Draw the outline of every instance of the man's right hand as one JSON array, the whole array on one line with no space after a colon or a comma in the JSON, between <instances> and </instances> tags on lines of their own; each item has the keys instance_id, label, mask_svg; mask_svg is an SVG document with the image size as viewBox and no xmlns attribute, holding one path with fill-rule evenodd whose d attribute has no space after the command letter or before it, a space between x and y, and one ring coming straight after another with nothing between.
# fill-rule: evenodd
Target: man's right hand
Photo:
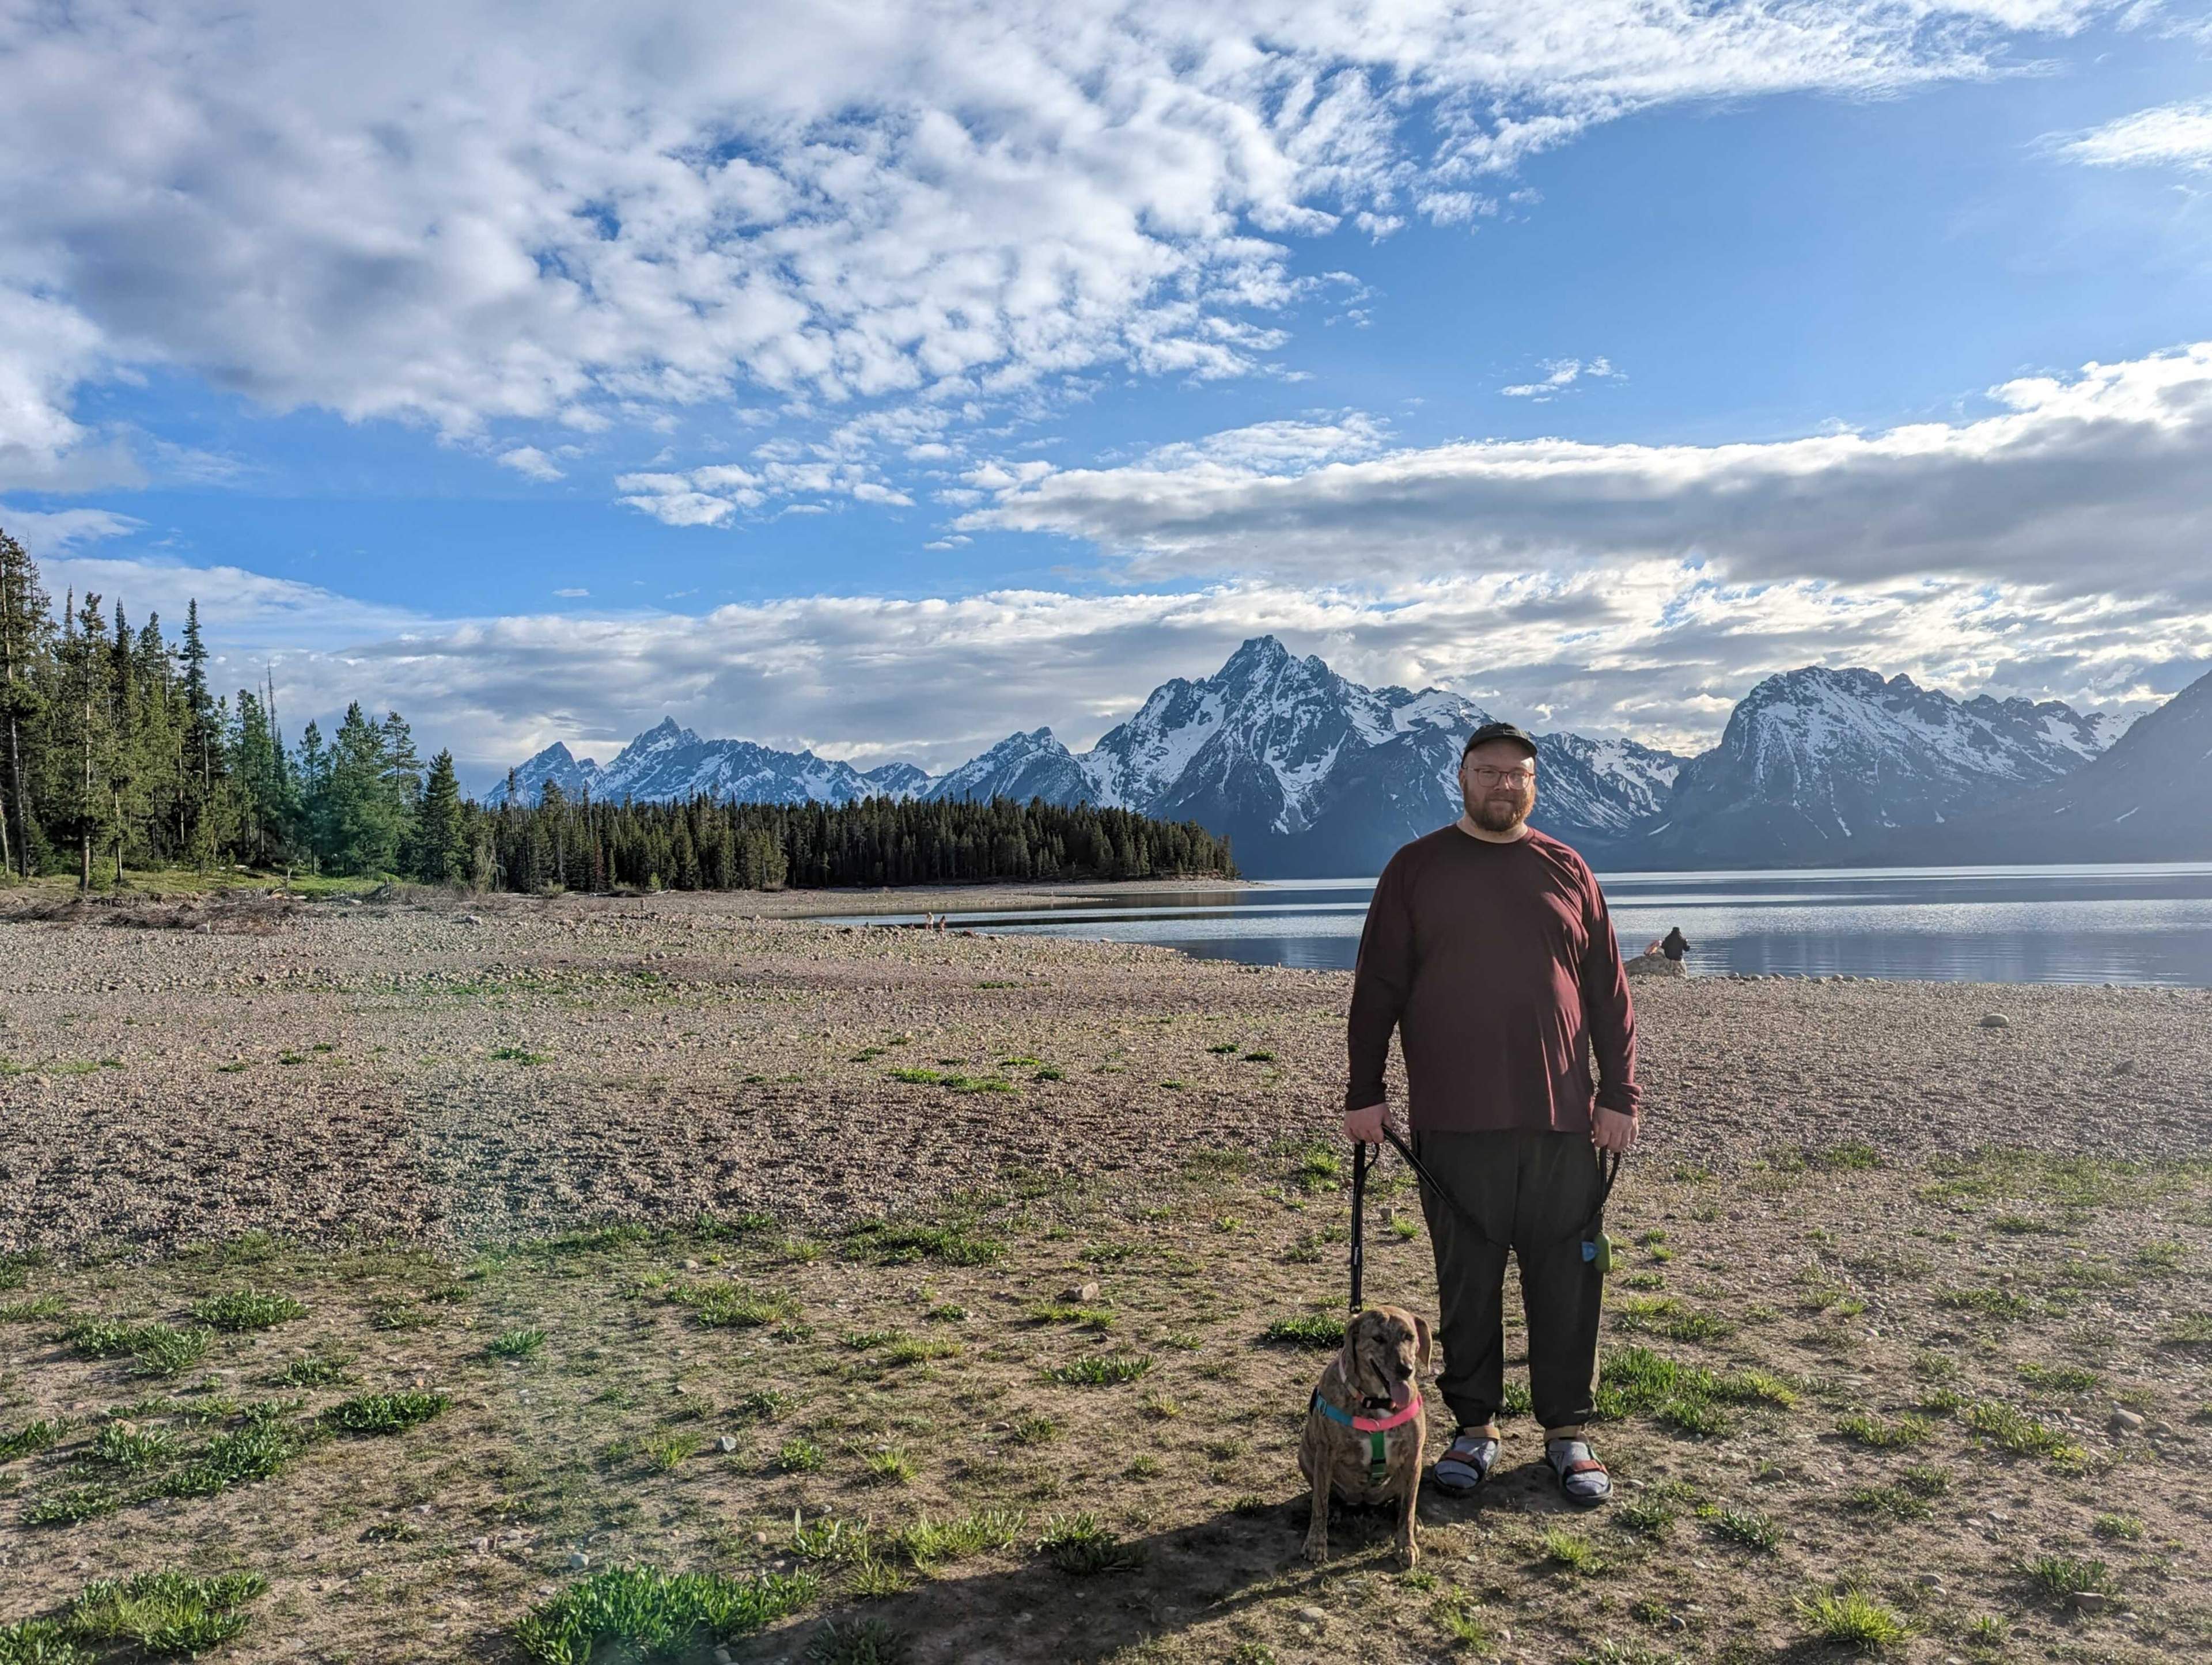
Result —
<instances>
[{"instance_id":1,"label":"man's right hand","mask_svg":"<svg viewBox=\"0 0 2212 1665\"><path fill-rule=\"evenodd\" d=\"M1382 1143L1388 1106L1377 1104L1362 1109L1347 1113L1343 1120L1343 1133L1347 1139L1371 1145Z\"/></svg>"}]
</instances>

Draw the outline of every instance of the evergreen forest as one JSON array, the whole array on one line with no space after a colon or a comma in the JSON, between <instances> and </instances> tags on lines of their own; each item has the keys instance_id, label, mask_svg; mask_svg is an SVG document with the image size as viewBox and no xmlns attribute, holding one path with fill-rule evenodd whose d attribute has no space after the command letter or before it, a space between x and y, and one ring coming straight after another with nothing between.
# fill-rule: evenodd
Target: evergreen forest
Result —
<instances>
[{"instance_id":1,"label":"evergreen forest","mask_svg":"<svg viewBox=\"0 0 2212 1665\"><path fill-rule=\"evenodd\" d=\"M843 805L744 805L698 798L674 804L570 800L550 783L535 805L512 789L493 807L463 793L449 750L422 762L408 724L396 711L375 719L354 702L328 736L313 720L288 744L280 726L275 685L216 692L195 601L174 642L152 614L133 627L120 600L66 593L57 608L27 551L0 530L0 872L19 879L66 872L85 890L126 884L131 870L256 868L508 890L708 890L1234 875L1229 844L1194 823L1159 822L1129 811L1007 800L928 802L874 798Z\"/></svg>"}]
</instances>

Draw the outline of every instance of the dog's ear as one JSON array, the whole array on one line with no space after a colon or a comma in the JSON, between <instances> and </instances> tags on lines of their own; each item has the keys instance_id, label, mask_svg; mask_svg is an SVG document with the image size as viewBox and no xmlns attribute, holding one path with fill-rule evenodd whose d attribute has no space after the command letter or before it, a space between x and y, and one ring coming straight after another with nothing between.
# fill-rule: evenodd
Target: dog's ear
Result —
<instances>
[{"instance_id":1,"label":"dog's ear","mask_svg":"<svg viewBox=\"0 0 2212 1665\"><path fill-rule=\"evenodd\" d=\"M1362 1311L1346 1323L1340 1360L1340 1371L1346 1388L1355 1392L1362 1391L1362 1373L1359 1362L1359 1345L1364 1334L1380 1319L1377 1312L1371 1308Z\"/></svg>"},{"instance_id":2,"label":"dog's ear","mask_svg":"<svg viewBox=\"0 0 2212 1665\"><path fill-rule=\"evenodd\" d=\"M1417 1371L1425 1379L1430 1371L1431 1361L1431 1337L1430 1327L1419 1315L1414 1314L1413 1318L1417 1340Z\"/></svg>"}]
</instances>

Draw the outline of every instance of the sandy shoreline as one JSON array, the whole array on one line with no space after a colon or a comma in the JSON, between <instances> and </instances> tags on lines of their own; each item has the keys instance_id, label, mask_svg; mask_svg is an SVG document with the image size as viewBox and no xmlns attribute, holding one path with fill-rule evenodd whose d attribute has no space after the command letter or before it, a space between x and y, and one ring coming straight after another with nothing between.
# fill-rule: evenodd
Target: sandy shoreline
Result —
<instances>
[{"instance_id":1,"label":"sandy shoreline","mask_svg":"<svg viewBox=\"0 0 2212 1665\"><path fill-rule=\"evenodd\" d=\"M820 893L418 907L315 904L246 930L135 930L80 922L0 921L0 1248L71 1250L103 1239L161 1248L259 1228L320 1239L353 1235L446 1243L530 1236L588 1222L760 1209L824 1224L896 1210L1025 1170L1081 1170L1139 1188L1204 1147L1261 1148L1284 1138L1333 1137L1347 975L1203 961L1142 945L849 928L774 913L826 899ZM2133 1159L2212 1156L2212 991L1703 978L1638 986L1650 1120L1644 1161L1736 1171L1777 1152L1863 1139L1896 1160L2000 1145ZM840 893L835 913L957 908L976 891Z\"/></svg>"}]
</instances>

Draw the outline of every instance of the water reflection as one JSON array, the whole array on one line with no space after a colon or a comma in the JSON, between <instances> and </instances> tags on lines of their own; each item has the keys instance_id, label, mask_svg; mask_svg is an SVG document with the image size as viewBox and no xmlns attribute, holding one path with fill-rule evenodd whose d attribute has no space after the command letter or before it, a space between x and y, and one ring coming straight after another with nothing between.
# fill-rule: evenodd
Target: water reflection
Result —
<instances>
[{"instance_id":1,"label":"water reflection","mask_svg":"<svg viewBox=\"0 0 2212 1665\"><path fill-rule=\"evenodd\" d=\"M1692 941L1691 971L2033 982L2108 982L2212 987L2212 863L1997 868L1768 871L1601 874L1620 941L1632 954L1677 924ZM1044 907L958 913L950 923L993 932L1153 943L1210 958L1321 969L1347 969L1353 963L1372 878L1279 881L1232 890L1133 890L1107 896L1075 896ZM917 914L852 919L852 924L920 923Z\"/></svg>"}]
</instances>

